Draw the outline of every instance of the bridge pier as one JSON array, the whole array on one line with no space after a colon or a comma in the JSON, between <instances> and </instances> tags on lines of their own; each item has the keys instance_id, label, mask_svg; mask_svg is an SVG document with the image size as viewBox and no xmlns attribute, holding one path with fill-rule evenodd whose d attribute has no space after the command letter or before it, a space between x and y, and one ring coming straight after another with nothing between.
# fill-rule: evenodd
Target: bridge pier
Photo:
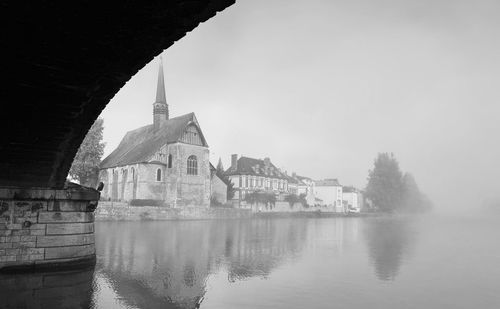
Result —
<instances>
[{"instance_id":1,"label":"bridge pier","mask_svg":"<svg viewBox=\"0 0 500 309\"><path fill-rule=\"evenodd\" d=\"M0 187L0 272L12 270L32 270L93 265L95 261L94 218L94 212L101 193L94 189L67 182L63 189L12 187Z\"/></svg>"}]
</instances>

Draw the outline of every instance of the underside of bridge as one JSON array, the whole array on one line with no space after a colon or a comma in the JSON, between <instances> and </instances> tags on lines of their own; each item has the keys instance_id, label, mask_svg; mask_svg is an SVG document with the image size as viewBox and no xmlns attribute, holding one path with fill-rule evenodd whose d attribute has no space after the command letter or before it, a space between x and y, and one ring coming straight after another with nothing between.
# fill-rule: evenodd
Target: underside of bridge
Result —
<instances>
[{"instance_id":1,"label":"underside of bridge","mask_svg":"<svg viewBox=\"0 0 500 309\"><path fill-rule=\"evenodd\" d=\"M2 97L0 153L0 186L62 188L72 161L87 131L109 101L129 79L156 56L197 26L232 4L235 0L161 1L120 0L116 1L12 1L0 2L1 19L4 23L2 43L5 54L2 60L4 80L2 87Z\"/></svg>"}]
</instances>

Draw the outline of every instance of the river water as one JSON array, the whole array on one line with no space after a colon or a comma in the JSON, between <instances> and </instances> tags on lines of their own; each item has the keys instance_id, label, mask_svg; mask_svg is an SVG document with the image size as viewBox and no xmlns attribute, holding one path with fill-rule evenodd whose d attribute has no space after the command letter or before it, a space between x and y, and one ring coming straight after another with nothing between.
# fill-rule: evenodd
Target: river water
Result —
<instances>
[{"instance_id":1,"label":"river water","mask_svg":"<svg viewBox=\"0 0 500 309\"><path fill-rule=\"evenodd\" d=\"M500 216L453 216L426 215L410 217L287 219L267 219L215 221L109 222L96 222L97 263L96 268L55 277L43 277L43 282L59 281L59 288L45 288L4 303L22 308L27 307L153 308L368 308L469 308L500 309ZM24 280L29 288L34 275L17 275L16 280Z\"/></svg>"}]
</instances>

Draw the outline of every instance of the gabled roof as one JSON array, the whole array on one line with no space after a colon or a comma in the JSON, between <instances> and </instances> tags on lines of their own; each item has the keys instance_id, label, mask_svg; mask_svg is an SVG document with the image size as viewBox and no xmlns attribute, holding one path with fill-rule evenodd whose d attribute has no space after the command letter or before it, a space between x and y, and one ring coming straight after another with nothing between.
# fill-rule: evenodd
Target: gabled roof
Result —
<instances>
[{"instance_id":1,"label":"gabled roof","mask_svg":"<svg viewBox=\"0 0 500 309\"><path fill-rule=\"evenodd\" d=\"M178 142L181 138L184 132L189 125L194 124L198 129L203 144L206 148L208 146L195 117L194 113L190 113L185 115L180 116L164 121L161 125L159 129L155 130L153 124L149 125L127 132L117 148L101 162L100 168L107 168L145 162L160 149L163 145Z\"/></svg>"},{"instance_id":2,"label":"gabled roof","mask_svg":"<svg viewBox=\"0 0 500 309\"><path fill-rule=\"evenodd\" d=\"M297 175L295 175L296 178L301 181L306 180L312 181L312 179L308 177Z\"/></svg>"},{"instance_id":3,"label":"gabled roof","mask_svg":"<svg viewBox=\"0 0 500 309\"><path fill-rule=\"evenodd\" d=\"M341 186L338 181L337 179L324 179L326 180L321 180L315 181L315 185L316 187L321 186Z\"/></svg>"},{"instance_id":4,"label":"gabled roof","mask_svg":"<svg viewBox=\"0 0 500 309\"><path fill-rule=\"evenodd\" d=\"M274 178L287 179L287 176L283 173L270 162L268 167L266 168L264 160L251 158L242 156L238 159L236 169L232 166L226 170L225 175L251 175L265 177Z\"/></svg>"},{"instance_id":5,"label":"gabled roof","mask_svg":"<svg viewBox=\"0 0 500 309\"><path fill-rule=\"evenodd\" d=\"M352 186L343 186L343 193L356 193L360 192L359 190Z\"/></svg>"}]
</instances>

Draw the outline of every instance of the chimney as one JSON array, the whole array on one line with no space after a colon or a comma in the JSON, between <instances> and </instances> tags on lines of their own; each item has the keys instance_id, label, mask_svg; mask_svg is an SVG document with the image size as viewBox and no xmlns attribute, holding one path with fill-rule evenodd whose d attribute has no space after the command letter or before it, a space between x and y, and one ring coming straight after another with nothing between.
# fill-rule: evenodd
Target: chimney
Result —
<instances>
[{"instance_id":1,"label":"chimney","mask_svg":"<svg viewBox=\"0 0 500 309\"><path fill-rule=\"evenodd\" d=\"M267 167L271 166L270 165L270 159L271 158L268 157L264 158L264 165Z\"/></svg>"},{"instance_id":2,"label":"chimney","mask_svg":"<svg viewBox=\"0 0 500 309\"><path fill-rule=\"evenodd\" d=\"M231 169L237 169L238 154L232 154L231 157Z\"/></svg>"}]
</instances>

